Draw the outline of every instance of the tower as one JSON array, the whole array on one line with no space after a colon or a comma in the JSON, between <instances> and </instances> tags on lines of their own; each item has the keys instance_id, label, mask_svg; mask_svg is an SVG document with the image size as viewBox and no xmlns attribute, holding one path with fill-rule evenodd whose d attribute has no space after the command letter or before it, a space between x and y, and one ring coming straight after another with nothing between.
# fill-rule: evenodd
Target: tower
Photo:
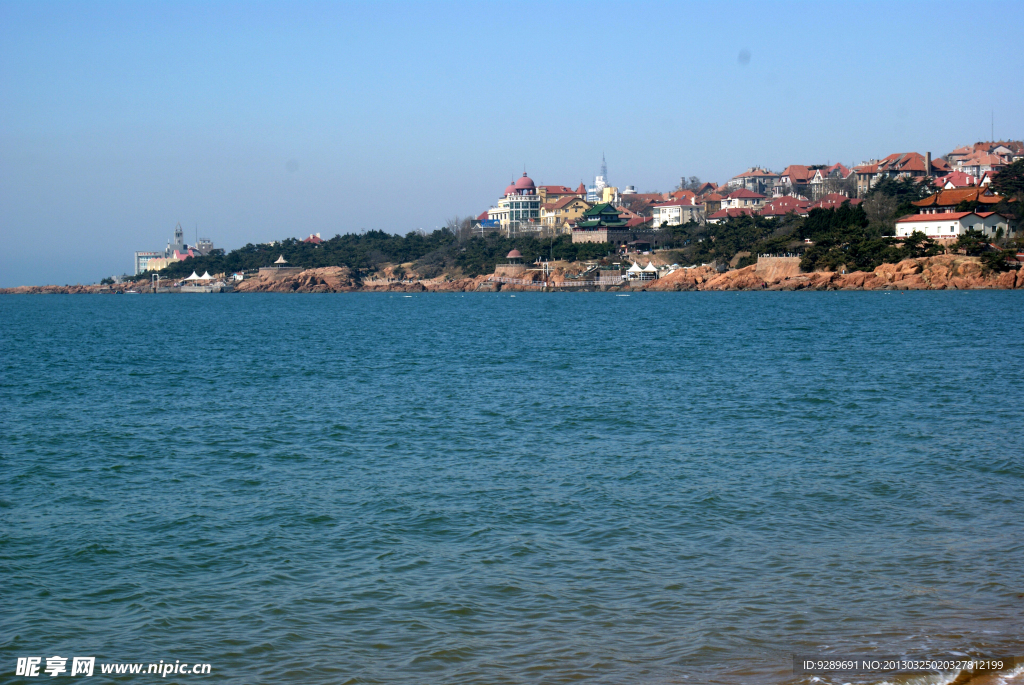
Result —
<instances>
[{"instance_id":1,"label":"tower","mask_svg":"<svg viewBox=\"0 0 1024 685\"><path fill-rule=\"evenodd\" d=\"M602 153L601 176L604 180L607 185L608 174L607 176L607 167L604 153Z\"/></svg>"}]
</instances>

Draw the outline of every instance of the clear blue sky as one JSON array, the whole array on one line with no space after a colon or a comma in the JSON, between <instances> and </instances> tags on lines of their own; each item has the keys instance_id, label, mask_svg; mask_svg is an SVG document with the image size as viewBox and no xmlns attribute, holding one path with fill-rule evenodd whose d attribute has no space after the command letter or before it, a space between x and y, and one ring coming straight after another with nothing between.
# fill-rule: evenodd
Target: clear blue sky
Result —
<instances>
[{"instance_id":1,"label":"clear blue sky","mask_svg":"<svg viewBox=\"0 0 1024 685\"><path fill-rule=\"evenodd\" d=\"M1024 52L1018 43L1024 27L1024 3L830 2L800 3L439 2L435 3L0 2L0 285L89 282L131 270L133 250L163 248L176 222L226 248L286 237L377 229L403 233L485 210L524 165L536 182L569 185L592 179L605 152L612 184L665 191L686 174L721 182L754 164L779 169L790 163L855 162L904 150L944 154L957 145L988 138L993 109L997 138L1024 138Z\"/></svg>"}]
</instances>

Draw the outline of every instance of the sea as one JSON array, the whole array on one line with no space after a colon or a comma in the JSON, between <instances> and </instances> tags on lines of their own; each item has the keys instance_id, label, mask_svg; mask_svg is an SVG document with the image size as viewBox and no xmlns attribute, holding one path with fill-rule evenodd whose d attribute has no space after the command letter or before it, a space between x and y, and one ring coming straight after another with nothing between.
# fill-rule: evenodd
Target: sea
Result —
<instances>
[{"instance_id":1,"label":"sea","mask_svg":"<svg viewBox=\"0 0 1024 685\"><path fill-rule=\"evenodd\" d=\"M565 683L949 683L955 671L929 675L802 672L796 662L851 658L1024 658L1024 293L1017 291L884 292L58 295L0 296L0 682L29 683L53 678L17 676L28 658L67 658L66 682L75 657L94 658L93 682L153 682L157 675L110 675L103 664L209 664L210 674L163 674L161 683L450 684ZM990 682L1024 682L1021 668L1005 668Z\"/></svg>"}]
</instances>

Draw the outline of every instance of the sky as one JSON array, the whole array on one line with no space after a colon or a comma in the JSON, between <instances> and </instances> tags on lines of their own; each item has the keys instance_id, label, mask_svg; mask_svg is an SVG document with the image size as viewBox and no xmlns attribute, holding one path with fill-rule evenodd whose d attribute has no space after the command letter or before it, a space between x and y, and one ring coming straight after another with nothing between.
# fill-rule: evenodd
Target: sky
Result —
<instances>
[{"instance_id":1,"label":"sky","mask_svg":"<svg viewBox=\"0 0 1024 685\"><path fill-rule=\"evenodd\" d=\"M537 184L591 184L605 154L610 184L644 191L670 191L684 174L720 183L754 165L780 170L789 164L855 163L897 152L947 153L959 145L990 139L993 119L996 139L1024 139L1024 52L1014 43L1024 27L1024 3L1019 2L558 2L129 2L0 2L0 286L89 283L132 270L134 250L162 250L180 222L190 243L198 234L227 249L278 239L378 229L394 233L437 229L453 216L477 215L495 203L507 184L526 170Z\"/></svg>"}]
</instances>

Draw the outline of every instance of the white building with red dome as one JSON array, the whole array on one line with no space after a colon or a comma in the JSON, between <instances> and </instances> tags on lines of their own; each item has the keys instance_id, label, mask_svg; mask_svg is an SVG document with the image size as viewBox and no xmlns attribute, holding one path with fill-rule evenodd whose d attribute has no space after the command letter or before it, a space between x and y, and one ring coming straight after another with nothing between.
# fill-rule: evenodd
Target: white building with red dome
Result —
<instances>
[{"instance_id":1,"label":"white building with red dome","mask_svg":"<svg viewBox=\"0 0 1024 685\"><path fill-rule=\"evenodd\" d=\"M540 216L541 198L532 179L524 172L521 178L517 179L506 188L503 196L496 205L487 211L488 220L497 222L501 232L509 236L540 231L542 226Z\"/></svg>"}]
</instances>

